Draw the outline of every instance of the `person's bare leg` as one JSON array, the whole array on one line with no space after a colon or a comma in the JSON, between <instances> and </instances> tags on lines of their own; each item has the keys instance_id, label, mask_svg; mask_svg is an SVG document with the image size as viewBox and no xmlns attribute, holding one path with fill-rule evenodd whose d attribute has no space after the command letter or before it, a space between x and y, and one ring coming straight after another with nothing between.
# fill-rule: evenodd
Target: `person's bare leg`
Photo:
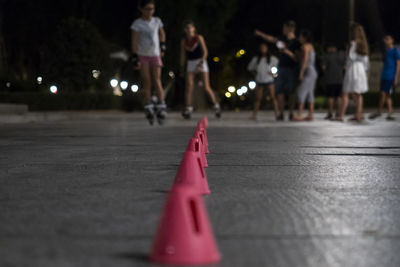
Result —
<instances>
[{"instance_id":1,"label":"person's bare leg","mask_svg":"<svg viewBox=\"0 0 400 267\"><path fill-rule=\"evenodd\" d=\"M211 100L214 105L218 104L215 94L210 85L209 74L208 72L203 72L202 75L203 80L204 84L204 87L206 92L210 97Z\"/></svg>"},{"instance_id":2,"label":"person's bare leg","mask_svg":"<svg viewBox=\"0 0 400 267\"><path fill-rule=\"evenodd\" d=\"M314 110L314 103L309 103L309 113L306 119L306 120L311 121L313 120Z\"/></svg>"},{"instance_id":3,"label":"person's bare leg","mask_svg":"<svg viewBox=\"0 0 400 267\"><path fill-rule=\"evenodd\" d=\"M280 114L281 115L285 114L284 113L285 101L285 95L283 94L278 94L278 103Z\"/></svg>"},{"instance_id":4,"label":"person's bare leg","mask_svg":"<svg viewBox=\"0 0 400 267\"><path fill-rule=\"evenodd\" d=\"M354 103L357 104L358 98L358 94L354 93L352 93L351 96Z\"/></svg>"},{"instance_id":5,"label":"person's bare leg","mask_svg":"<svg viewBox=\"0 0 400 267\"><path fill-rule=\"evenodd\" d=\"M151 102L151 86L152 88L151 78L150 67L147 65L142 65L140 69L141 79L142 79L144 92L145 102L147 103Z\"/></svg>"},{"instance_id":6,"label":"person's bare leg","mask_svg":"<svg viewBox=\"0 0 400 267\"><path fill-rule=\"evenodd\" d=\"M362 119L362 111L363 99L361 94L354 94L354 96L356 103L356 111L355 118L357 121L361 121Z\"/></svg>"},{"instance_id":7,"label":"person's bare leg","mask_svg":"<svg viewBox=\"0 0 400 267\"><path fill-rule=\"evenodd\" d=\"M395 120L395 119L392 114L393 110L392 104L392 100L390 96L391 95L387 95L387 102L388 110L388 114L386 119L391 121Z\"/></svg>"},{"instance_id":8,"label":"person's bare leg","mask_svg":"<svg viewBox=\"0 0 400 267\"><path fill-rule=\"evenodd\" d=\"M161 80L161 66L152 66L150 67L152 78L152 82L156 92L158 98L158 102L156 105L156 114L160 124L162 124L162 121L166 118L167 114L167 107L165 101L165 95Z\"/></svg>"},{"instance_id":9,"label":"person's bare leg","mask_svg":"<svg viewBox=\"0 0 400 267\"><path fill-rule=\"evenodd\" d=\"M257 86L256 91L256 96L254 104L253 114L251 118L249 119L253 119L256 120L257 118L258 113L260 108L261 103L263 94L263 87Z\"/></svg>"},{"instance_id":10,"label":"person's bare leg","mask_svg":"<svg viewBox=\"0 0 400 267\"><path fill-rule=\"evenodd\" d=\"M388 114L391 115L393 111L393 107L392 100L390 96L387 96L387 100Z\"/></svg>"},{"instance_id":11,"label":"person's bare leg","mask_svg":"<svg viewBox=\"0 0 400 267\"><path fill-rule=\"evenodd\" d=\"M373 113L368 117L371 119L375 119L381 116L385 103L387 100L387 96L385 92L381 91L380 93L380 97L379 101L378 108L377 112Z\"/></svg>"},{"instance_id":12,"label":"person's bare leg","mask_svg":"<svg viewBox=\"0 0 400 267\"><path fill-rule=\"evenodd\" d=\"M304 103L299 103L299 109L297 114L294 119L298 121L299 121L303 120L302 116L304 108Z\"/></svg>"},{"instance_id":13,"label":"person's bare leg","mask_svg":"<svg viewBox=\"0 0 400 267\"><path fill-rule=\"evenodd\" d=\"M387 96L385 92L381 92L380 102L379 103L378 110L378 114L381 114L383 110L385 102L387 102Z\"/></svg>"},{"instance_id":14,"label":"person's bare leg","mask_svg":"<svg viewBox=\"0 0 400 267\"><path fill-rule=\"evenodd\" d=\"M328 114L333 114L334 106L334 99L333 97L329 97L328 100Z\"/></svg>"},{"instance_id":15,"label":"person's bare leg","mask_svg":"<svg viewBox=\"0 0 400 267\"><path fill-rule=\"evenodd\" d=\"M157 96L160 102L163 102L165 98L164 90L162 85L161 78L161 67L159 66L151 66L150 68L151 72L152 82L156 91Z\"/></svg>"},{"instance_id":16,"label":"person's bare leg","mask_svg":"<svg viewBox=\"0 0 400 267\"><path fill-rule=\"evenodd\" d=\"M337 120L342 121L344 120L344 117L346 113L348 105L349 100L349 96L348 93L344 93L343 95L342 104L341 108L340 115L337 119Z\"/></svg>"},{"instance_id":17,"label":"person's bare leg","mask_svg":"<svg viewBox=\"0 0 400 267\"><path fill-rule=\"evenodd\" d=\"M338 97L336 100L336 112L335 116L338 117L340 113L340 109L342 104L342 97Z\"/></svg>"},{"instance_id":18,"label":"person's bare leg","mask_svg":"<svg viewBox=\"0 0 400 267\"><path fill-rule=\"evenodd\" d=\"M186 90L185 99L186 107L191 107L192 105L192 98L193 94L194 82L195 74L192 72L188 73L187 72L186 83Z\"/></svg>"},{"instance_id":19,"label":"person's bare leg","mask_svg":"<svg viewBox=\"0 0 400 267\"><path fill-rule=\"evenodd\" d=\"M275 118L279 117L278 116L279 111L278 110L278 105L275 94L275 87L272 83L268 88L271 100L272 101L274 110Z\"/></svg>"}]
</instances>

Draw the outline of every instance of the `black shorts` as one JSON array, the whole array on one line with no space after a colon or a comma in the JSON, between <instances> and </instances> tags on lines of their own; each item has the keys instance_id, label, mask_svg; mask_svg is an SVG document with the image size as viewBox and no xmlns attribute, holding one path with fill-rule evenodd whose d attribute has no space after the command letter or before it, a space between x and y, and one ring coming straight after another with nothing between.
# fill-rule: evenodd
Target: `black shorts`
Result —
<instances>
[{"instance_id":1,"label":"black shorts","mask_svg":"<svg viewBox=\"0 0 400 267\"><path fill-rule=\"evenodd\" d=\"M326 93L327 97L332 98L336 98L341 97L342 93L342 88L343 88L342 84L329 84L328 86L327 84L327 89Z\"/></svg>"},{"instance_id":2,"label":"black shorts","mask_svg":"<svg viewBox=\"0 0 400 267\"><path fill-rule=\"evenodd\" d=\"M257 86L262 87L266 87L274 84L274 82L269 82L267 83L257 83Z\"/></svg>"}]
</instances>

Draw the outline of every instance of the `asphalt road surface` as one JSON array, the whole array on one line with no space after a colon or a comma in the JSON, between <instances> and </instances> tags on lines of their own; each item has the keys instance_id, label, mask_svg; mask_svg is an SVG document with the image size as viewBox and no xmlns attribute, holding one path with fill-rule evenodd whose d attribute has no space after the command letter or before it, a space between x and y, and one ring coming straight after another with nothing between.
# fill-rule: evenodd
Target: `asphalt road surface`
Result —
<instances>
[{"instance_id":1,"label":"asphalt road surface","mask_svg":"<svg viewBox=\"0 0 400 267\"><path fill-rule=\"evenodd\" d=\"M341 123L322 121L323 114L318 114L316 122L298 123L274 123L271 112L261 114L261 121L255 122L247 120L251 113L226 113L220 122L211 117L208 135L211 153L208 158L207 176L212 194L204 199L223 260L215 266L232 267L272 266L277 267L307 266L400 267L400 121L388 122L383 119L361 123ZM0 123L0 266L5 267L141 267L152 266L147 258L168 190L171 186L182 155L190 138L193 134L196 121L183 121L178 114L172 114L164 127L150 127L140 114L77 113L52 120L31 120L15 123ZM201 119L198 113L194 119Z\"/></svg>"}]
</instances>

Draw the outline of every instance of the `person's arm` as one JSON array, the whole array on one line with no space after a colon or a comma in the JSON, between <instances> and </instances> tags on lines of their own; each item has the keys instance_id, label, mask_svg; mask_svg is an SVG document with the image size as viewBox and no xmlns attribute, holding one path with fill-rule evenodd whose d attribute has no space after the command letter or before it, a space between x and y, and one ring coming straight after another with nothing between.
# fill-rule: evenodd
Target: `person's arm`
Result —
<instances>
[{"instance_id":1,"label":"person's arm","mask_svg":"<svg viewBox=\"0 0 400 267\"><path fill-rule=\"evenodd\" d=\"M395 86L397 86L399 82L400 74L400 60L397 60L397 65L396 74L394 82Z\"/></svg>"},{"instance_id":2,"label":"person's arm","mask_svg":"<svg viewBox=\"0 0 400 267\"><path fill-rule=\"evenodd\" d=\"M161 54L163 57L167 49L166 44L166 35L165 31L163 27L160 27L159 32L160 47L161 51Z\"/></svg>"},{"instance_id":3,"label":"person's arm","mask_svg":"<svg viewBox=\"0 0 400 267\"><path fill-rule=\"evenodd\" d=\"M138 51L138 38L139 34L137 31L133 30L131 32L131 51L132 53L129 60L133 64L136 69L138 69L140 68L139 57L137 53Z\"/></svg>"},{"instance_id":4,"label":"person's arm","mask_svg":"<svg viewBox=\"0 0 400 267\"><path fill-rule=\"evenodd\" d=\"M294 53L290 50L288 48L284 48L282 51L282 53L284 53L290 57L290 58L296 62L298 61L298 58L295 53Z\"/></svg>"},{"instance_id":5,"label":"person's arm","mask_svg":"<svg viewBox=\"0 0 400 267\"><path fill-rule=\"evenodd\" d=\"M203 51L203 56L202 60L205 61L207 60L208 54L208 50L203 36L201 35L199 35L199 41Z\"/></svg>"},{"instance_id":6,"label":"person's arm","mask_svg":"<svg viewBox=\"0 0 400 267\"><path fill-rule=\"evenodd\" d=\"M260 37L265 40L272 43L276 43L278 40L277 38L273 36L262 32L256 29L254 33L255 33L256 36Z\"/></svg>"},{"instance_id":7,"label":"person's arm","mask_svg":"<svg viewBox=\"0 0 400 267\"><path fill-rule=\"evenodd\" d=\"M166 35L165 31L163 27L162 26L159 30L159 39L161 43L165 43L166 41Z\"/></svg>"},{"instance_id":8,"label":"person's arm","mask_svg":"<svg viewBox=\"0 0 400 267\"><path fill-rule=\"evenodd\" d=\"M303 52L302 55L300 62L300 67L299 80L303 80L305 71L307 67L307 63L309 58L310 51L310 47L307 45L302 47Z\"/></svg>"}]
</instances>

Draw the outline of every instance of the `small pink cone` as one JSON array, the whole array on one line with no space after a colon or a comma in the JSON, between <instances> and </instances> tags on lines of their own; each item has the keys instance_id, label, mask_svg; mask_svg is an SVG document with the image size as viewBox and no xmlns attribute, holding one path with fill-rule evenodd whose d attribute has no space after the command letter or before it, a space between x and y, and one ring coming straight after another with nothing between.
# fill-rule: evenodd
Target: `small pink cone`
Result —
<instances>
[{"instance_id":1,"label":"small pink cone","mask_svg":"<svg viewBox=\"0 0 400 267\"><path fill-rule=\"evenodd\" d=\"M155 263L173 265L198 265L217 263L221 258L209 221L208 216L202 198L194 188L182 185L175 185L169 194L167 201L153 244L152 250L150 256L150 260Z\"/></svg>"},{"instance_id":2,"label":"small pink cone","mask_svg":"<svg viewBox=\"0 0 400 267\"><path fill-rule=\"evenodd\" d=\"M207 129L208 127L208 117L206 116L202 118L200 122L205 126L203 127Z\"/></svg>"},{"instance_id":3,"label":"small pink cone","mask_svg":"<svg viewBox=\"0 0 400 267\"><path fill-rule=\"evenodd\" d=\"M200 152L202 159L203 164L204 162L204 167L208 168L208 164L207 160L206 155L207 148L204 141L205 141L204 132L196 129L196 130L193 137L199 139L200 143Z\"/></svg>"},{"instance_id":4,"label":"small pink cone","mask_svg":"<svg viewBox=\"0 0 400 267\"><path fill-rule=\"evenodd\" d=\"M211 194L209 187L204 168L204 163L201 157L205 153L201 153L199 149L201 148L199 139L193 137L189 142L187 150L184 154L183 158L177 172L175 179L175 184L180 184L192 186L194 188L201 194Z\"/></svg>"},{"instance_id":5,"label":"small pink cone","mask_svg":"<svg viewBox=\"0 0 400 267\"><path fill-rule=\"evenodd\" d=\"M197 127L196 131L202 131L203 135L204 144L205 150L204 150L206 154L209 154L210 153L208 147L209 146L208 143L207 132L203 125L199 123Z\"/></svg>"}]
</instances>

